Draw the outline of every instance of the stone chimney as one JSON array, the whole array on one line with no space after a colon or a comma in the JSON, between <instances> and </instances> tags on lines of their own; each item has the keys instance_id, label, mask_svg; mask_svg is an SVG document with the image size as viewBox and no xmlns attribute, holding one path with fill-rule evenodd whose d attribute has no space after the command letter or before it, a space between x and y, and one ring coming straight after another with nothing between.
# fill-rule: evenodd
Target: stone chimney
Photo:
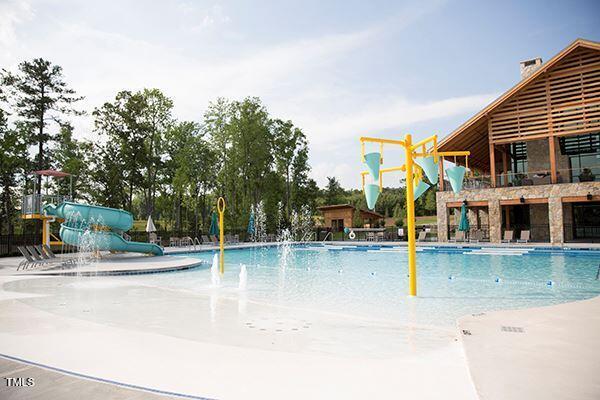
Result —
<instances>
[{"instance_id":1,"label":"stone chimney","mask_svg":"<svg viewBox=\"0 0 600 400\"><path fill-rule=\"evenodd\" d=\"M528 77L532 74L542 66L542 59L539 57L536 58L523 61L520 62L520 70L521 78L524 79Z\"/></svg>"}]
</instances>

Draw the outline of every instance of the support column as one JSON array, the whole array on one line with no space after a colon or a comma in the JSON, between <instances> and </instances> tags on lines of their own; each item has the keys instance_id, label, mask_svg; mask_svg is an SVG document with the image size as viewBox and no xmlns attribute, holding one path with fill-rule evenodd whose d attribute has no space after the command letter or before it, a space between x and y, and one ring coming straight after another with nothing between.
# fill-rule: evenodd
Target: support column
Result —
<instances>
[{"instance_id":1,"label":"support column","mask_svg":"<svg viewBox=\"0 0 600 400\"><path fill-rule=\"evenodd\" d=\"M489 216L489 221L490 243L501 243L501 209L499 200L490 200L488 204Z\"/></svg>"},{"instance_id":2,"label":"support column","mask_svg":"<svg viewBox=\"0 0 600 400\"><path fill-rule=\"evenodd\" d=\"M555 142L555 138L551 135L548 139L549 143L549 155L551 174L551 181L553 184L557 183L557 176L556 159Z\"/></svg>"},{"instance_id":3,"label":"support column","mask_svg":"<svg viewBox=\"0 0 600 400\"><path fill-rule=\"evenodd\" d=\"M511 221L510 220L510 205L509 207L508 205L504 207L505 213L505 219L506 225L505 225L507 230L510 230Z\"/></svg>"},{"instance_id":4,"label":"support column","mask_svg":"<svg viewBox=\"0 0 600 400\"><path fill-rule=\"evenodd\" d=\"M552 244L561 244L564 242L563 225L563 207L561 198L557 197L553 199L552 197L548 199L548 215L550 235L550 240Z\"/></svg>"},{"instance_id":5,"label":"support column","mask_svg":"<svg viewBox=\"0 0 600 400\"><path fill-rule=\"evenodd\" d=\"M496 187L496 178L495 157L495 148L493 143L489 143L489 151L490 165L491 185L492 187Z\"/></svg>"},{"instance_id":6,"label":"support column","mask_svg":"<svg viewBox=\"0 0 600 400\"><path fill-rule=\"evenodd\" d=\"M438 196L436 201L437 215L437 233L439 242L448 242L448 211L445 199L443 199L443 196Z\"/></svg>"},{"instance_id":7,"label":"support column","mask_svg":"<svg viewBox=\"0 0 600 400\"><path fill-rule=\"evenodd\" d=\"M442 157L440 157L438 161L439 173L439 191L443 192L444 190L444 158Z\"/></svg>"}]
</instances>

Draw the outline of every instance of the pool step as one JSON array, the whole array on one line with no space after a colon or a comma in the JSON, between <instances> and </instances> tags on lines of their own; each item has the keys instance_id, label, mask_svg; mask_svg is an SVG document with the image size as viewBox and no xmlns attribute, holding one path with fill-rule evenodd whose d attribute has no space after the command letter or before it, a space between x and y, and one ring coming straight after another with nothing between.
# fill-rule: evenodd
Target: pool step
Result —
<instances>
[{"instance_id":1,"label":"pool step","mask_svg":"<svg viewBox=\"0 0 600 400\"><path fill-rule=\"evenodd\" d=\"M466 251L462 254L481 255L514 255L521 256L527 254L531 251L530 249L520 248L483 248L479 249L475 249L471 251Z\"/></svg>"}]
</instances>

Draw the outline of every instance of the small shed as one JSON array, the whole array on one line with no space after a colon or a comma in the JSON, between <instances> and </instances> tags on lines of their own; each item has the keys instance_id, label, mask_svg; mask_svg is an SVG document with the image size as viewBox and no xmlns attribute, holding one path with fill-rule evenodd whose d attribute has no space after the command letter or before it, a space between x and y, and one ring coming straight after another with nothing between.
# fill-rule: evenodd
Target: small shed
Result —
<instances>
[{"instance_id":1,"label":"small shed","mask_svg":"<svg viewBox=\"0 0 600 400\"><path fill-rule=\"evenodd\" d=\"M355 215L359 213L363 225L358 227L371 227L380 226L385 219L383 215L373 211L358 209L350 204L339 204L337 205L329 205L318 207L318 209L323 214L324 224L325 228L330 228L335 232L343 231L344 227L352 228Z\"/></svg>"}]
</instances>

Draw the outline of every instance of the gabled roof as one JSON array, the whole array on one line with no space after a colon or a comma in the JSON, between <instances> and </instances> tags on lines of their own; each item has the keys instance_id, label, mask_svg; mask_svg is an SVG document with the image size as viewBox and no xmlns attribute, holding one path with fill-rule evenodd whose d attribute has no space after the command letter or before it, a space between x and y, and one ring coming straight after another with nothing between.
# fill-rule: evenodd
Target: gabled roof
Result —
<instances>
[{"instance_id":1,"label":"gabled roof","mask_svg":"<svg viewBox=\"0 0 600 400\"><path fill-rule=\"evenodd\" d=\"M350 204L347 203L345 204L327 205L318 207L316 208L320 211L326 211L340 209L346 209L351 208L349 209L357 210L362 214L370 215L377 218L384 218L384 216L374 211L359 209Z\"/></svg>"},{"instance_id":2,"label":"gabled roof","mask_svg":"<svg viewBox=\"0 0 600 400\"><path fill-rule=\"evenodd\" d=\"M452 150L447 147L452 140L463 133L467 129L475 127L483 122L488 114L504 103L526 86L558 63L578 48L587 48L595 50L600 50L600 43L598 42L582 39L577 39L547 62L545 63L537 70L528 77L522 80L487 106L460 126L450 134L440 141L438 147L440 151L445 151Z\"/></svg>"}]
</instances>

